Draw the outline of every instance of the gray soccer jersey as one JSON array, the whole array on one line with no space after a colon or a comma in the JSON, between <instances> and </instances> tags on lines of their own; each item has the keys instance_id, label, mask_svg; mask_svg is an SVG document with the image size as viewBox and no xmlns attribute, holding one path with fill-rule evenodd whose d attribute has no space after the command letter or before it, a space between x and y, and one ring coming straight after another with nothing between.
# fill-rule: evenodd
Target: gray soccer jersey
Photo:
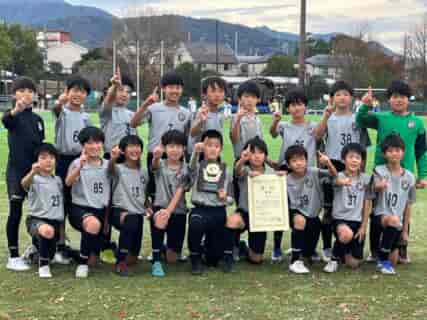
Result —
<instances>
[{"instance_id":1,"label":"gray soccer jersey","mask_svg":"<svg viewBox=\"0 0 427 320\"><path fill-rule=\"evenodd\" d=\"M247 141L257 136L263 138L262 128L262 124L260 118L256 114L243 116L240 122L240 139L235 143L233 143L233 146L235 159L240 158L242 150ZM237 115L233 115L232 119L232 123L231 130L236 125Z\"/></svg>"},{"instance_id":2,"label":"gray soccer jersey","mask_svg":"<svg viewBox=\"0 0 427 320\"><path fill-rule=\"evenodd\" d=\"M178 187L182 187L186 190L190 189L191 178L189 173L188 166L184 163L181 168L178 172L169 168L167 164L167 160L161 160L159 169L154 171L156 191L154 206L158 207L167 208L175 193ZM181 214L187 214L187 209L186 202L184 194L177 206L174 213Z\"/></svg>"},{"instance_id":3,"label":"gray soccer jersey","mask_svg":"<svg viewBox=\"0 0 427 320\"><path fill-rule=\"evenodd\" d=\"M56 176L47 176L35 175L28 191L28 203L29 211L31 216L40 218L60 221L64 221L63 192L63 185L61 179Z\"/></svg>"},{"instance_id":4,"label":"gray soccer jersey","mask_svg":"<svg viewBox=\"0 0 427 320\"><path fill-rule=\"evenodd\" d=\"M361 174L356 177L352 177L352 186L339 186L334 183L334 194L332 215L334 219L362 222L363 217L364 199L371 199L370 188L370 177L366 174ZM339 172L337 179L347 178L344 172Z\"/></svg>"},{"instance_id":5,"label":"gray soccer jersey","mask_svg":"<svg viewBox=\"0 0 427 320\"><path fill-rule=\"evenodd\" d=\"M149 125L149 134L148 151L151 152L161 143L161 138L165 132L175 129L183 132L187 134L189 133L191 118L191 112L183 107L182 106L176 107L171 107L167 106L162 103L157 103L150 106L147 110L144 115L143 121L148 121Z\"/></svg>"},{"instance_id":6,"label":"gray soccer jersey","mask_svg":"<svg viewBox=\"0 0 427 320\"><path fill-rule=\"evenodd\" d=\"M290 122L280 122L277 128L277 132L283 140L279 156L278 162L282 164L285 160L285 153L287 149L291 146L296 144L301 145L307 150L308 156L308 167L312 167L316 166L316 138L314 134L314 130L317 126L317 123L311 121L304 124L294 124Z\"/></svg>"},{"instance_id":7,"label":"gray soccer jersey","mask_svg":"<svg viewBox=\"0 0 427 320\"><path fill-rule=\"evenodd\" d=\"M191 200L194 205L205 206L219 207L228 205L228 203L221 201L218 197L217 193L208 192L200 191L198 187L199 173L199 163L197 163L194 170L190 170L192 185ZM224 187L227 192L227 196L230 197L232 196L232 175L227 170L224 182Z\"/></svg>"},{"instance_id":8,"label":"gray soccer jersey","mask_svg":"<svg viewBox=\"0 0 427 320\"><path fill-rule=\"evenodd\" d=\"M329 171L312 167L309 167L304 177L297 178L292 174L287 175L287 187L290 209L298 210L300 212L306 217L313 218L318 216L323 205L323 195L322 184L324 180L331 178Z\"/></svg>"},{"instance_id":9,"label":"gray soccer jersey","mask_svg":"<svg viewBox=\"0 0 427 320\"><path fill-rule=\"evenodd\" d=\"M325 149L325 153L332 159L341 160L341 153L344 146L350 143L360 143L360 138L361 130L356 126L355 114L347 115L336 115L334 112L328 120L327 125L327 132Z\"/></svg>"},{"instance_id":10,"label":"gray soccer jersey","mask_svg":"<svg viewBox=\"0 0 427 320\"><path fill-rule=\"evenodd\" d=\"M392 175L386 165L380 165L375 168L374 173L374 183L384 179L388 179L388 185L386 189L381 192L375 192L374 211L374 215L397 215L403 223L404 212L406 205L415 203L416 197L415 178L412 173L405 169L401 176Z\"/></svg>"},{"instance_id":11,"label":"gray soccer jersey","mask_svg":"<svg viewBox=\"0 0 427 320\"><path fill-rule=\"evenodd\" d=\"M202 127L200 132L201 133L194 137L189 136L188 147L188 153L191 154L193 150L194 144L200 142L202 134L206 131L209 130L216 130L222 133L223 133L224 124L225 120L224 114L220 112L208 112L206 120L202 126ZM198 122L199 120L195 119L192 123L192 126Z\"/></svg>"},{"instance_id":12,"label":"gray soccer jersey","mask_svg":"<svg viewBox=\"0 0 427 320\"><path fill-rule=\"evenodd\" d=\"M107 206L109 202L110 192L110 181L108 173L108 160L102 160L102 164L98 166L87 164L84 165L80 172L80 175L72 186L71 196L72 194L72 203L77 205L100 209L101 209ZM70 166L68 173L72 170L80 166L80 158L74 160Z\"/></svg>"},{"instance_id":13,"label":"gray soccer jersey","mask_svg":"<svg viewBox=\"0 0 427 320\"><path fill-rule=\"evenodd\" d=\"M115 168L116 174L115 178L113 180L113 186L114 186L112 202L113 206L127 211L132 214L145 214L146 189L148 182L148 175L145 169L133 169L128 167L124 164L116 164Z\"/></svg>"},{"instance_id":14,"label":"gray soccer jersey","mask_svg":"<svg viewBox=\"0 0 427 320\"><path fill-rule=\"evenodd\" d=\"M243 169L242 176L238 177L239 188L240 192L239 197L239 202L238 206L239 208L244 210L247 212L249 211L248 194L248 181L251 170L249 166L245 166ZM275 172L272 168L266 165L264 174L274 174Z\"/></svg>"},{"instance_id":15,"label":"gray soccer jersey","mask_svg":"<svg viewBox=\"0 0 427 320\"><path fill-rule=\"evenodd\" d=\"M119 144L120 140L124 137L128 135L137 135L137 129L130 127L130 121L135 113L125 107L112 107L111 109L107 109L102 105L99 113L100 117L101 128L105 135L104 149L106 152L110 152L114 146Z\"/></svg>"},{"instance_id":16,"label":"gray soccer jersey","mask_svg":"<svg viewBox=\"0 0 427 320\"><path fill-rule=\"evenodd\" d=\"M69 155L78 155L81 151L81 146L78 139L78 135L81 130L86 127L91 125L89 114L83 111L71 111L66 105L61 111L57 117L55 125L55 145L57 149L60 154Z\"/></svg>"}]
</instances>

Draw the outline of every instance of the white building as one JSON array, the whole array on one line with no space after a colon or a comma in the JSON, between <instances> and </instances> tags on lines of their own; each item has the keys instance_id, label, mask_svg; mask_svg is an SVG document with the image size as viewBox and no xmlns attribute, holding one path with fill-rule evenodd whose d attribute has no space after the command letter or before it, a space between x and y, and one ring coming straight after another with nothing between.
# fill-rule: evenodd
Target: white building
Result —
<instances>
[{"instance_id":1,"label":"white building","mask_svg":"<svg viewBox=\"0 0 427 320\"><path fill-rule=\"evenodd\" d=\"M241 72L241 74L250 77L255 77L261 75L261 74L266 68L270 59L272 58L274 54L268 54L270 55L261 56L255 55L257 56L237 56L238 61L239 65L239 69Z\"/></svg>"},{"instance_id":2,"label":"white building","mask_svg":"<svg viewBox=\"0 0 427 320\"><path fill-rule=\"evenodd\" d=\"M176 67L183 63L191 63L203 71L208 70L217 71L217 62L218 64L218 72L223 75L228 76L234 76L239 74L238 61L232 49L221 44L218 45L218 60L217 59L216 43L196 42L198 43L182 43L176 51L174 58L174 67Z\"/></svg>"},{"instance_id":3,"label":"white building","mask_svg":"<svg viewBox=\"0 0 427 320\"><path fill-rule=\"evenodd\" d=\"M340 78L342 71L341 67L342 63L335 57L331 55L320 54L311 57L305 60L306 64L306 73L308 78L316 76L323 78L330 78L335 80Z\"/></svg>"},{"instance_id":4,"label":"white building","mask_svg":"<svg viewBox=\"0 0 427 320\"><path fill-rule=\"evenodd\" d=\"M70 33L62 31L52 30L40 31L37 36L38 47L42 50L44 57L44 62L46 70L48 70L49 63L53 62L57 62L61 64L63 68L63 73L71 73L73 64L81 60L82 55L89 53L87 49L71 41Z\"/></svg>"},{"instance_id":5,"label":"white building","mask_svg":"<svg viewBox=\"0 0 427 320\"><path fill-rule=\"evenodd\" d=\"M69 42L62 43L51 47L46 50L47 66L51 62L59 62L63 67L63 73L72 73L72 67L74 63L80 61L83 55L88 53L88 49L85 48L73 42L69 41Z\"/></svg>"}]
</instances>

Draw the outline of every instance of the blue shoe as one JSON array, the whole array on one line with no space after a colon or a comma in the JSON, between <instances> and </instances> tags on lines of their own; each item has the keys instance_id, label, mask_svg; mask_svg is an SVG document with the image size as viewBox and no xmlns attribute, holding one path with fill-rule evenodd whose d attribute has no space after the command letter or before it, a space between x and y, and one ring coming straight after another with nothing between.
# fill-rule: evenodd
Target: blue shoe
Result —
<instances>
[{"instance_id":1,"label":"blue shoe","mask_svg":"<svg viewBox=\"0 0 427 320\"><path fill-rule=\"evenodd\" d=\"M152 268L152 276L157 277L164 277L165 275L165 273L162 266L161 262L157 261L153 263Z\"/></svg>"},{"instance_id":2,"label":"blue shoe","mask_svg":"<svg viewBox=\"0 0 427 320\"><path fill-rule=\"evenodd\" d=\"M378 264L378 268L379 268L381 273L384 274L388 274L392 275L395 274L395 271L392 264L389 260L383 260L385 261L380 261Z\"/></svg>"},{"instance_id":3,"label":"blue shoe","mask_svg":"<svg viewBox=\"0 0 427 320\"><path fill-rule=\"evenodd\" d=\"M283 260L283 254L281 249L279 248L273 249L271 259L272 263L281 263Z\"/></svg>"}]
</instances>

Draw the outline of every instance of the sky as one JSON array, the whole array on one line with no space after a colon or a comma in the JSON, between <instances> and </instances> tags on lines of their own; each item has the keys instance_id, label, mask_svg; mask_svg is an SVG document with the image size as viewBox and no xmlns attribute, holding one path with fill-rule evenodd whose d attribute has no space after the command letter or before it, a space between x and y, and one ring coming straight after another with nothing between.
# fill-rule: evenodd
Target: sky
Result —
<instances>
[{"instance_id":1,"label":"sky","mask_svg":"<svg viewBox=\"0 0 427 320\"><path fill-rule=\"evenodd\" d=\"M422 17L427 11L427 0L307 0L307 32L318 33L343 32L352 35L358 34L362 30L369 35L369 39L379 41L398 53L402 52L404 34L412 32L416 24L422 22ZM299 9L300 0L224 0L206 1L184 0L94 0L90 1L76 0L70 0L71 3L98 7L119 16L126 16L150 12L158 14L177 14L199 18L212 18L253 27L265 25L275 30L298 33Z\"/></svg>"}]
</instances>

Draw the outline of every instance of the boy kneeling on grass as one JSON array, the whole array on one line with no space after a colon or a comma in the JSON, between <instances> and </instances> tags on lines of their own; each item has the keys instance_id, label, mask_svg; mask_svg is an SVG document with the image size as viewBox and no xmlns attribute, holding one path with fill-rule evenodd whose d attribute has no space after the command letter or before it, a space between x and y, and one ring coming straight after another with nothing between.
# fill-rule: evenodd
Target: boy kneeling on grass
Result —
<instances>
[{"instance_id":1,"label":"boy kneeling on grass","mask_svg":"<svg viewBox=\"0 0 427 320\"><path fill-rule=\"evenodd\" d=\"M39 254L39 274L40 278L48 278L52 277L50 270L49 263L55 254L56 244L59 234L59 228L64 219L63 192L63 186L61 178L54 175L55 166L58 153L54 146L50 144L44 143L39 148L36 153L37 162L34 163L30 172L22 179L21 184L24 189L28 192L28 200L29 214L26 220L27 229L29 234L33 237L33 243L37 243Z\"/></svg>"},{"instance_id":2,"label":"boy kneeling on grass","mask_svg":"<svg viewBox=\"0 0 427 320\"><path fill-rule=\"evenodd\" d=\"M268 154L267 145L261 138L255 137L247 142L241 154L240 158L236 163L235 170L241 192L238 203L238 207L234 214L230 215L227 219L226 229L229 234L226 238L227 241L232 241L227 245L230 250L233 248L233 241L236 231L242 233L247 230L249 234L248 236L249 242L249 254L247 258L250 263L257 264L262 263L266 242L267 232L249 232L249 225L248 181L249 177L254 177L265 174L275 174L275 170L265 164ZM232 263L228 271L235 271ZM284 171L277 174L285 174Z\"/></svg>"},{"instance_id":3,"label":"boy kneeling on grass","mask_svg":"<svg viewBox=\"0 0 427 320\"><path fill-rule=\"evenodd\" d=\"M401 164L405 150L405 146L401 137L396 134L391 134L385 138L381 144L381 150L386 161L386 165L378 165L374 170L374 186L375 196L373 213L378 225L382 228L380 235L377 235L380 240L380 244L378 252L379 259L378 270L384 274L395 274L393 266L397 265L399 247L408 242L411 205L415 203L416 193L416 180L414 176L410 171L403 168Z\"/></svg>"},{"instance_id":4,"label":"boy kneeling on grass","mask_svg":"<svg viewBox=\"0 0 427 320\"><path fill-rule=\"evenodd\" d=\"M345 170L340 172L333 183L334 189L333 209L332 213L333 221L333 226L336 240L333 248L331 261L324 267L324 272L331 273L338 271L338 265L341 261L346 265L352 268L356 268L360 266L363 256L364 239L366 234L370 211L370 183L371 177L361 171L366 160L366 151L359 143L350 143L343 148L342 153L342 159L344 162Z\"/></svg>"},{"instance_id":5,"label":"boy kneeling on grass","mask_svg":"<svg viewBox=\"0 0 427 320\"><path fill-rule=\"evenodd\" d=\"M201 242L204 236L211 240L209 245L206 249L205 256L205 261L210 265L216 266L222 257L227 265L232 264L233 259L232 250L225 251L223 240L227 215L226 208L231 189L232 178L226 169L226 165L221 161L220 157L223 146L223 141L221 133L215 130L207 130L202 136L202 142L196 144L190 162L190 172L193 184L191 199L194 206L191 212L189 220L188 241L188 245L191 256L192 274L199 275L203 274L202 257L202 249ZM203 154L203 160L199 161L200 154Z\"/></svg>"},{"instance_id":6,"label":"boy kneeling on grass","mask_svg":"<svg viewBox=\"0 0 427 320\"><path fill-rule=\"evenodd\" d=\"M71 188L72 202L72 208L69 220L72 227L81 232L80 254L77 268L75 274L77 278L86 278L89 272L88 259L91 254L99 255L101 243L101 235L106 213L106 208L109 202L110 192L110 181L108 171L108 161L102 158L103 150L104 134L99 128L93 127L86 127L78 134L78 138L82 147L82 152L81 156L72 162L69 168L65 183Z\"/></svg>"}]
</instances>

